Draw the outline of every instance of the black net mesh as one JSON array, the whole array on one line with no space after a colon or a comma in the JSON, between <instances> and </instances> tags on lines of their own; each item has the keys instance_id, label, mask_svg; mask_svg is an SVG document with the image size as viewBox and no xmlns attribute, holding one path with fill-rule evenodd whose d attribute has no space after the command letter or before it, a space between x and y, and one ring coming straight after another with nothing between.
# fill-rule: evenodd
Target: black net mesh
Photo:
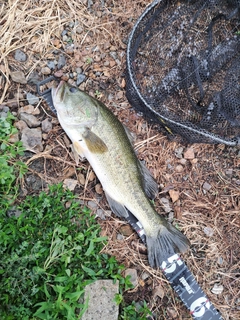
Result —
<instances>
[{"instance_id":1,"label":"black net mesh","mask_svg":"<svg viewBox=\"0 0 240 320\"><path fill-rule=\"evenodd\" d=\"M129 38L127 54L127 97L132 105L154 122L162 125L171 133L178 133L189 142L222 143L233 145L240 144L240 0L202 0L168 1L154 1L144 12L138 20Z\"/></svg>"}]
</instances>

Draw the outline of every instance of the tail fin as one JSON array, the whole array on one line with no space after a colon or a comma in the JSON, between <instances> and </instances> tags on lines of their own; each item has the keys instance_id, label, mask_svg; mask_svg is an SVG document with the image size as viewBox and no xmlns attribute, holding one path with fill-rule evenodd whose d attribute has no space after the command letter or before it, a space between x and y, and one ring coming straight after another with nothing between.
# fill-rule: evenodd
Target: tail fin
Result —
<instances>
[{"instance_id":1,"label":"tail fin","mask_svg":"<svg viewBox=\"0 0 240 320\"><path fill-rule=\"evenodd\" d=\"M160 267L163 261L167 258L178 252L182 253L186 252L190 244L190 243L186 236L173 226L169 223L165 226L161 226L157 237L151 237L146 235L146 239L148 251L148 260L151 267L156 267L156 268Z\"/></svg>"}]
</instances>

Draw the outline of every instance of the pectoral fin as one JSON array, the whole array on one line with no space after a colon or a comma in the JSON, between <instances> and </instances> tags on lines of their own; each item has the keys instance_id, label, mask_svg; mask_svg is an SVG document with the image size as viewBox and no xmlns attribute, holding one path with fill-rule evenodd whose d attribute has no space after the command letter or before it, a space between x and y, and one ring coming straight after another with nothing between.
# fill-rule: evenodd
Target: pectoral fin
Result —
<instances>
[{"instance_id":1,"label":"pectoral fin","mask_svg":"<svg viewBox=\"0 0 240 320\"><path fill-rule=\"evenodd\" d=\"M110 197L107 193L106 191L105 194L109 205L111 209L117 216L127 218L128 216L128 212L126 208L120 203Z\"/></svg>"},{"instance_id":2,"label":"pectoral fin","mask_svg":"<svg viewBox=\"0 0 240 320\"><path fill-rule=\"evenodd\" d=\"M106 145L101 138L100 138L94 133L89 129L86 129L82 136L90 152L95 153L103 153L107 151L108 149Z\"/></svg>"}]
</instances>

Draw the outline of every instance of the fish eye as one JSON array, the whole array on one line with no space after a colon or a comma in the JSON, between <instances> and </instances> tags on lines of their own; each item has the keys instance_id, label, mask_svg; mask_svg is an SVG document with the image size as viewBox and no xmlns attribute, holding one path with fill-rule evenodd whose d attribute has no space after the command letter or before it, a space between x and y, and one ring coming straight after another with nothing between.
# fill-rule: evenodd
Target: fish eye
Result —
<instances>
[{"instance_id":1,"label":"fish eye","mask_svg":"<svg viewBox=\"0 0 240 320\"><path fill-rule=\"evenodd\" d=\"M78 88L72 87L68 90L72 93L73 93L77 91L77 89Z\"/></svg>"}]
</instances>

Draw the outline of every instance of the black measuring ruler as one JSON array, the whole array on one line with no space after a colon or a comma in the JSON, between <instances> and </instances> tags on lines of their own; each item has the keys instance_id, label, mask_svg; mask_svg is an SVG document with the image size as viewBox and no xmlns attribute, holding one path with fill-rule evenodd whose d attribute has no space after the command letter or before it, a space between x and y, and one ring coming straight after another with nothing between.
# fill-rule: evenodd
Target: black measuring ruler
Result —
<instances>
[{"instance_id":1,"label":"black measuring ruler","mask_svg":"<svg viewBox=\"0 0 240 320\"><path fill-rule=\"evenodd\" d=\"M165 276L182 301L189 310L193 318L199 320L223 320L222 316L209 300L197 282L195 278L187 266L178 254L174 254L162 262L160 267ZM127 221L138 234L144 244L146 244L146 238L144 230L141 224L132 213L128 211L129 215Z\"/></svg>"}]
</instances>

